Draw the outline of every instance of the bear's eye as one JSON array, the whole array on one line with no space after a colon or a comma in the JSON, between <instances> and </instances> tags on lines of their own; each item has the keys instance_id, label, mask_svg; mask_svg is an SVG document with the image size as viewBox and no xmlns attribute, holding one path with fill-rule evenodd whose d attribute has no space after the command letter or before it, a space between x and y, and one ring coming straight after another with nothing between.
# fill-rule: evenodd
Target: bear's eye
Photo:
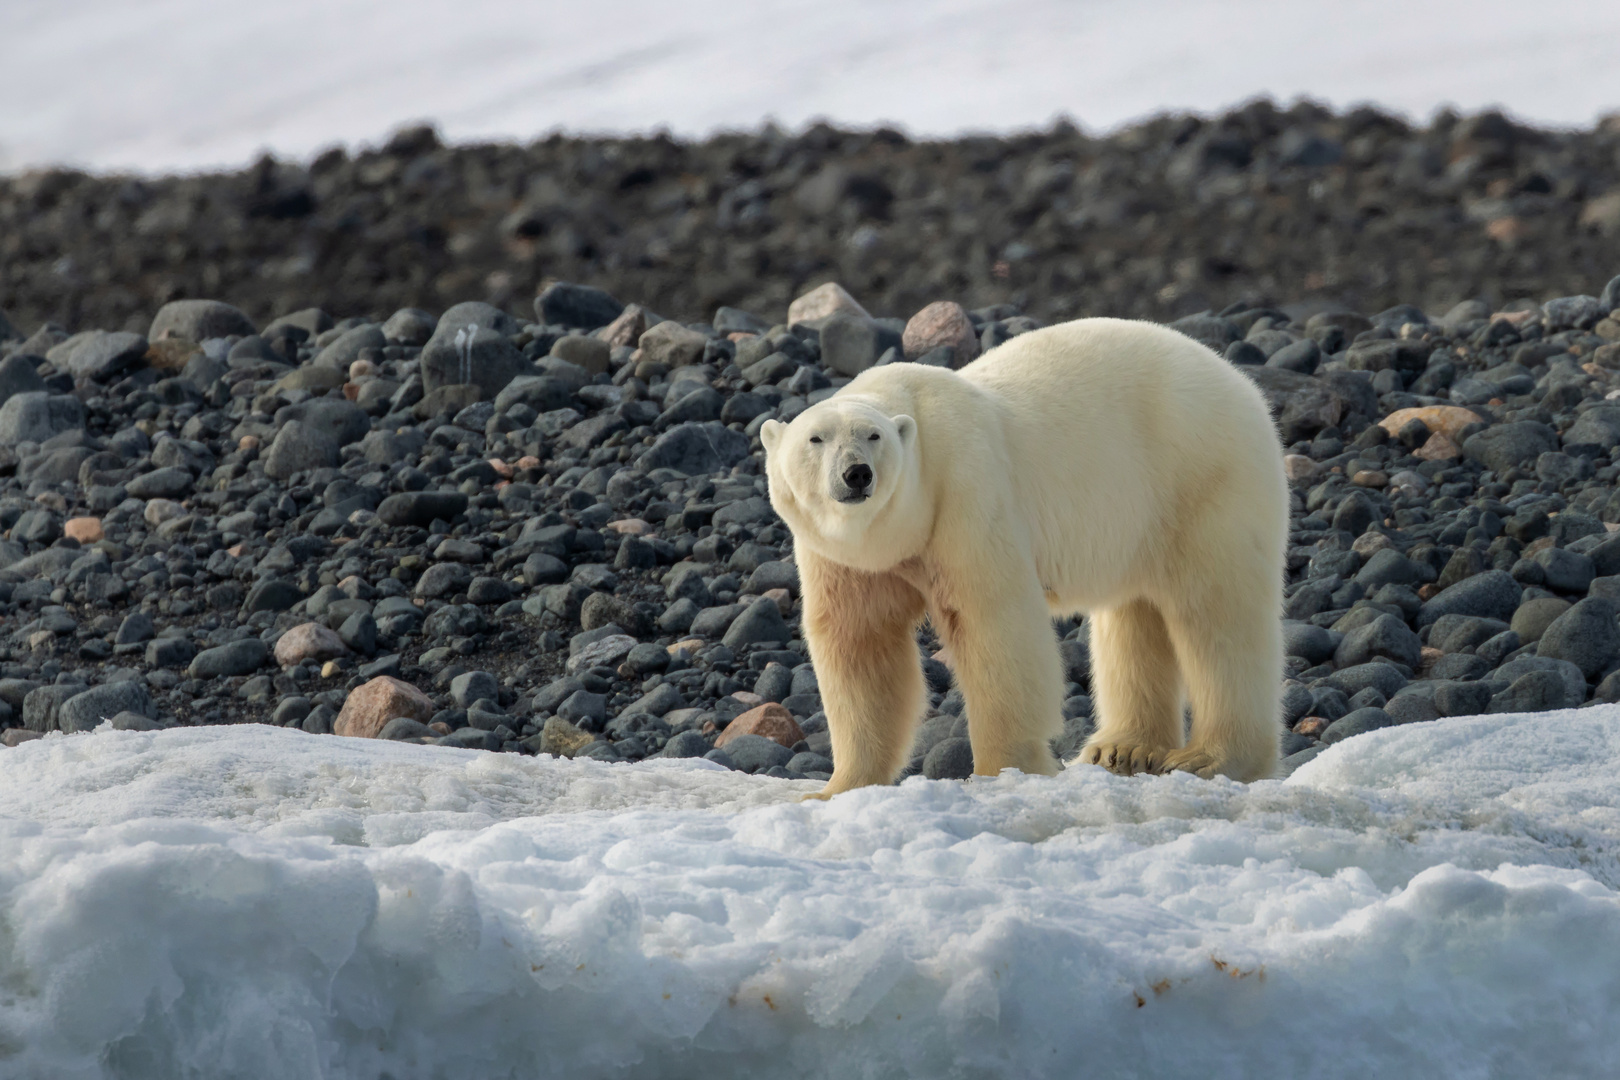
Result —
<instances>
[{"instance_id":1,"label":"bear's eye","mask_svg":"<svg viewBox=\"0 0 1620 1080\"><path fill-rule=\"evenodd\" d=\"M880 437L879 433L874 433L869 436L869 441L878 441Z\"/></svg>"},{"instance_id":2,"label":"bear's eye","mask_svg":"<svg viewBox=\"0 0 1620 1080\"><path fill-rule=\"evenodd\" d=\"M821 437L817 436L810 436L809 442L813 444L821 444L823 441Z\"/></svg>"}]
</instances>

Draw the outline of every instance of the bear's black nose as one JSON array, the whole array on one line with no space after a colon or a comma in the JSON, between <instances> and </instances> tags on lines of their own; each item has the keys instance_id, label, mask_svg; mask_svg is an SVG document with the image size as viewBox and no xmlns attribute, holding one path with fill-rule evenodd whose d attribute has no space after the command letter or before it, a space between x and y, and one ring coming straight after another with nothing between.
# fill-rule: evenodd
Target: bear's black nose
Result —
<instances>
[{"instance_id":1,"label":"bear's black nose","mask_svg":"<svg viewBox=\"0 0 1620 1080\"><path fill-rule=\"evenodd\" d=\"M856 464L847 469L843 475L844 482L851 488L857 491L863 490L872 484L873 474L871 467L865 464Z\"/></svg>"}]
</instances>

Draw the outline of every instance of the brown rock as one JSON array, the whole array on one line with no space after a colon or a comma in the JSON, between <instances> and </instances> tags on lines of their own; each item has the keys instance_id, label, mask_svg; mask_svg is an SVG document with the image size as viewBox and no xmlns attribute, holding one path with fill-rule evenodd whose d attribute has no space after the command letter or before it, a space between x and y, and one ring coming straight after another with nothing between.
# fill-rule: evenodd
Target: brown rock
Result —
<instances>
[{"instance_id":1,"label":"brown rock","mask_svg":"<svg viewBox=\"0 0 1620 1080\"><path fill-rule=\"evenodd\" d=\"M44 733L22 728L12 728L0 733L0 743L7 747L15 747L24 742L42 738Z\"/></svg>"},{"instance_id":2,"label":"brown rock","mask_svg":"<svg viewBox=\"0 0 1620 1080\"><path fill-rule=\"evenodd\" d=\"M192 357L202 352L197 344L182 338L170 338L151 342L145 357L149 366L158 370L173 372L183 370Z\"/></svg>"},{"instance_id":3,"label":"brown rock","mask_svg":"<svg viewBox=\"0 0 1620 1080\"><path fill-rule=\"evenodd\" d=\"M744 734L757 734L790 748L804 739L804 734L790 712L784 706L774 703L766 703L750 710L735 718L718 737L715 744L717 748Z\"/></svg>"},{"instance_id":4,"label":"brown rock","mask_svg":"<svg viewBox=\"0 0 1620 1080\"><path fill-rule=\"evenodd\" d=\"M77 517L66 520L63 527L64 535L76 540L82 545L88 545L103 539L103 530L100 518L96 517Z\"/></svg>"},{"instance_id":5,"label":"brown rock","mask_svg":"<svg viewBox=\"0 0 1620 1080\"><path fill-rule=\"evenodd\" d=\"M1620 368L1620 342L1612 342L1595 348L1592 355L1592 362L1596 365L1609 369Z\"/></svg>"},{"instance_id":6,"label":"brown rock","mask_svg":"<svg viewBox=\"0 0 1620 1080\"><path fill-rule=\"evenodd\" d=\"M1433 598L1441 591L1437 584L1433 583L1421 585L1417 591L1420 599L1426 601Z\"/></svg>"},{"instance_id":7,"label":"brown rock","mask_svg":"<svg viewBox=\"0 0 1620 1080\"><path fill-rule=\"evenodd\" d=\"M353 737L375 738L391 718L405 715L426 724L437 710L428 696L411 684L390 676L379 676L360 686L349 694L339 715L333 725L334 734Z\"/></svg>"},{"instance_id":8,"label":"brown rock","mask_svg":"<svg viewBox=\"0 0 1620 1080\"><path fill-rule=\"evenodd\" d=\"M1398 435L1402 427L1412 419L1421 420L1433 433L1444 433L1455 441L1464 428L1470 424L1483 421L1481 416L1466 408L1458 406L1436 405L1401 409L1391 413L1378 423L1392 436Z\"/></svg>"},{"instance_id":9,"label":"brown rock","mask_svg":"<svg viewBox=\"0 0 1620 1080\"><path fill-rule=\"evenodd\" d=\"M320 623L309 622L290 628L278 638L274 650L275 659L284 668L291 668L308 659L324 660L348 654L349 650L334 631Z\"/></svg>"},{"instance_id":10,"label":"brown rock","mask_svg":"<svg viewBox=\"0 0 1620 1080\"><path fill-rule=\"evenodd\" d=\"M694 364L701 361L707 341L705 335L687 328L676 322L668 321L656 325L646 331L638 341L644 359L666 364L671 368Z\"/></svg>"},{"instance_id":11,"label":"brown rock","mask_svg":"<svg viewBox=\"0 0 1620 1080\"><path fill-rule=\"evenodd\" d=\"M960 367L979 355L979 339L970 319L961 305L951 301L938 301L925 307L909 320L901 337L905 356L914 359L940 346L950 346L955 352L954 366Z\"/></svg>"},{"instance_id":12,"label":"brown rock","mask_svg":"<svg viewBox=\"0 0 1620 1080\"><path fill-rule=\"evenodd\" d=\"M540 752L571 758L580 750L595 740L595 736L583 731L562 718L553 716L547 720L541 732Z\"/></svg>"},{"instance_id":13,"label":"brown rock","mask_svg":"<svg viewBox=\"0 0 1620 1080\"><path fill-rule=\"evenodd\" d=\"M1589 200L1583 208L1578 221L1582 226L1593 227L1606 234L1620 234L1620 189Z\"/></svg>"},{"instance_id":14,"label":"brown rock","mask_svg":"<svg viewBox=\"0 0 1620 1080\"><path fill-rule=\"evenodd\" d=\"M789 306L787 320L788 325L820 319L841 311L867 318L872 316L837 282L828 282L798 297Z\"/></svg>"},{"instance_id":15,"label":"brown rock","mask_svg":"<svg viewBox=\"0 0 1620 1080\"><path fill-rule=\"evenodd\" d=\"M1462 449L1454 439L1442 431L1437 431L1412 455L1422 460L1451 460L1462 457Z\"/></svg>"},{"instance_id":16,"label":"brown rock","mask_svg":"<svg viewBox=\"0 0 1620 1080\"><path fill-rule=\"evenodd\" d=\"M1435 662L1439 660L1443 654L1442 650L1429 646L1423 646L1420 650L1420 667L1424 672L1431 668Z\"/></svg>"},{"instance_id":17,"label":"brown rock","mask_svg":"<svg viewBox=\"0 0 1620 1080\"><path fill-rule=\"evenodd\" d=\"M1358 470L1351 478L1351 484L1361 487L1380 489L1388 485L1388 475L1380 470Z\"/></svg>"},{"instance_id":18,"label":"brown rock","mask_svg":"<svg viewBox=\"0 0 1620 1080\"><path fill-rule=\"evenodd\" d=\"M262 444L261 438L256 435L243 435L239 440L238 445L238 449L242 451L251 451L258 450Z\"/></svg>"},{"instance_id":19,"label":"brown rock","mask_svg":"<svg viewBox=\"0 0 1620 1080\"><path fill-rule=\"evenodd\" d=\"M640 304L629 304L613 322L599 332L600 339L610 347L635 345L649 327L649 313Z\"/></svg>"},{"instance_id":20,"label":"brown rock","mask_svg":"<svg viewBox=\"0 0 1620 1080\"><path fill-rule=\"evenodd\" d=\"M1292 730L1297 734L1315 737L1319 737L1330 723L1322 717L1305 717L1296 722Z\"/></svg>"},{"instance_id":21,"label":"brown rock","mask_svg":"<svg viewBox=\"0 0 1620 1080\"><path fill-rule=\"evenodd\" d=\"M774 588L764 592L763 597L774 601L784 618L791 614L793 607L793 598L786 588Z\"/></svg>"}]
</instances>

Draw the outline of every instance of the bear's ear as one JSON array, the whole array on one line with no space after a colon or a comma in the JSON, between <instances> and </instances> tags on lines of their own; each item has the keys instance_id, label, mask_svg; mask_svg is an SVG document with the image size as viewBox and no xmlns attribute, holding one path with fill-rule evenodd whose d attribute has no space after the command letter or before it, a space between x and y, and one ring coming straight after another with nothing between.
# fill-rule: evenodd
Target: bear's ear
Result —
<instances>
[{"instance_id":1,"label":"bear's ear","mask_svg":"<svg viewBox=\"0 0 1620 1080\"><path fill-rule=\"evenodd\" d=\"M762 444L768 454L774 451L786 426L780 422L775 420L767 420L762 426L759 433Z\"/></svg>"},{"instance_id":2,"label":"bear's ear","mask_svg":"<svg viewBox=\"0 0 1620 1080\"><path fill-rule=\"evenodd\" d=\"M915 442L916 432L916 421L910 415L903 414L890 418L896 427L902 446L910 446Z\"/></svg>"}]
</instances>

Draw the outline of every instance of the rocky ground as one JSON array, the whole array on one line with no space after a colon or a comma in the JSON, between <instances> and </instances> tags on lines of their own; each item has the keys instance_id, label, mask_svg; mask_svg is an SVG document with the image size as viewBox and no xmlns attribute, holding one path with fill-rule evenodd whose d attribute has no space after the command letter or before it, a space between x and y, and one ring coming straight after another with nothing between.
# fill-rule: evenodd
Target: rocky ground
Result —
<instances>
[{"instance_id":1,"label":"rocky ground","mask_svg":"<svg viewBox=\"0 0 1620 1080\"><path fill-rule=\"evenodd\" d=\"M767 418L789 419L872 364L911 361L957 367L1042 322L1004 305L972 310L938 300L905 320L874 318L840 285L818 286L784 310L716 309L708 322L681 324L592 287L554 283L534 300L532 321L475 300L436 314L406 307L380 322L304 308L261 323L222 301L172 301L137 332L0 325L0 719L7 746L56 730L266 721L307 731L613 759L706 755L746 770L814 779L831 770L827 725L800 633L791 537L768 506L758 430ZM1285 747L1291 768L1330 742L1380 727L1490 711L1537 711L1620 699L1620 277L1573 295L1501 306L1468 300L1436 315L1409 304L1373 313L1239 303L1174 322L1256 380L1277 413L1294 491L1286 609ZM932 694L912 768L932 776L964 776L972 767L961 698L926 629L918 639ZM1085 625L1057 623L1068 684L1060 754L1073 753L1091 728Z\"/></svg>"},{"instance_id":2,"label":"rocky ground","mask_svg":"<svg viewBox=\"0 0 1620 1080\"><path fill-rule=\"evenodd\" d=\"M778 314L805 288L836 278L876 314L903 317L944 296L973 308L1008 302L1046 321L1099 314L1168 319L1248 298L1330 301L1367 312L1410 301L1437 312L1468 296L1493 304L1579 293L1612 273L1620 230L1620 119L1573 132L1527 129L1493 113L1464 117L1444 112L1422 128L1369 108L1336 114L1306 103L1281 109L1263 101L1215 118L1165 116L1102 138L1065 126L1014 136L914 142L892 131L850 132L819 126L793 136L769 129L696 141L551 137L530 145L442 146L429 129L409 129L375 150L330 152L308 163L265 160L239 173L166 177L94 176L58 169L0 178L0 303L26 328L44 323L144 332L155 309L176 297L228 297L258 323L310 305L380 319L407 305L438 311L472 298L521 312L546 278L589 282L683 320L705 318L720 305Z\"/></svg>"}]
</instances>

